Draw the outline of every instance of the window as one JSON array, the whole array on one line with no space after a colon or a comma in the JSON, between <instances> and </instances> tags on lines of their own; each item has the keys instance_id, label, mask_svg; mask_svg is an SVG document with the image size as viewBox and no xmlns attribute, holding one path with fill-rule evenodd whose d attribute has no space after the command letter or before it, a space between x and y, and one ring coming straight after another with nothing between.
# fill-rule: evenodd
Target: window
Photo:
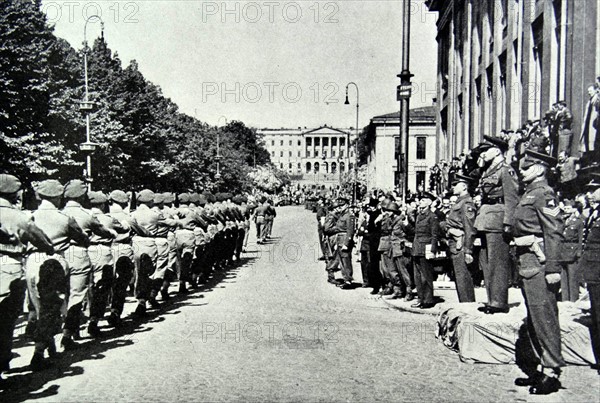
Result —
<instances>
[{"instance_id":1,"label":"window","mask_svg":"<svg viewBox=\"0 0 600 403\"><path fill-rule=\"evenodd\" d=\"M336 162L332 162L331 167L331 173L334 174L335 174L337 170L337 166Z\"/></svg>"},{"instance_id":2,"label":"window","mask_svg":"<svg viewBox=\"0 0 600 403\"><path fill-rule=\"evenodd\" d=\"M426 188L425 184L426 176L426 172L424 171L416 171L416 187L418 190L420 186L423 186L423 188Z\"/></svg>"},{"instance_id":3,"label":"window","mask_svg":"<svg viewBox=\"0 0 600 403\"><path fill-rule=\"evenodd\" d=\"M283 157L283 151L280 151L280 157Z\"/></svg>"},{"instance_id":4,"label":"window","mask_svg":"<svg viewBox=\"0 0 600 403\"><path fill-rule=\"evenodd\" d=\"M275 157L275 151L272 151L271 154L272 157Z\"/></svg>"},{"instance_id":5,"label":"window","mask_svg":"<svg viewBox=\"0 0 600 403\"><path fill-rule=\"evenodd\" d=\"M320 138L318 137L317 136L314 140L315 147L316 146L320 146Z\"/></svg>"},{"instance_id":6,"label":"window","mask_svg":"<svg viewBox=\"0 0 600 403\"><path fill-rule=\"evenodd\" d=\"M337 137L336 139L335 137L331 139L331 145L334 147L338 146L337 145Z\"/></svg>"},{"instance_id":7,"label":"window","mask_svg":"<svg viewBox=\"0 0 600 403\"><path fill-rule=\"evenodd\" d=\"M328 147L329 145L329 138L323 138L323 146Z\"/></svg>"},{"instance_id":8,"label":"window","mask_svg":"<svg viewBox=\"0 0 600 403\"><path fill-rule=\"evenodd\" d=\"M282 139L280 142L281 147L282 146L284 145L284 141Z\"/></svg>"},{"instance_id":9,"label":"window","mask_svg":"<svg viewBox=\"0 0 600 403\"><path fill-rule=\"evenodd\" d=\"M325 149L323 152L323 158L327 158L327 152Z\"/></svg>"},{"instance_id":10,"label":"window","mask_svg":"<svg viewBox=\"0 0 600 403\"><path fill-rule=\"evenodd\" d=\"M426 137L417 137L416 140L417 140L416 151L416 158L419 159L426 159Z\"/></svg>"},{"instance_id":11,"label":"window","mask_svg":"<svg viewBox=\"0 0 600 403\"><path fill-rule=\"evenodd\" d=\"M344 147L345 145L345 138L341 137L339 140L340 147Z\"/></svg>"},{"instance_id":12,"label":"window","mask_svg":"<svg viewBox=\"0 0 600 403\"><path fill-rule=\"evenodd\" d=\"M283 169L283 163L280 163L280 169Z\"/></svg>"},{"instance_id":13,"label":"window","mask_svg":"<svg viewBox=\"0 0 600 403\"><path fill-rule=\"evenodd\" d=\"M292 157L292 151L289 151L289 157Z\"/></svg>"},{"instance_id":14,"label":"window","mask_svg":"<svg viewBox=\"0 0 600 403\"><path fill-rule=\"evenodd\" d=\"M298 151L298 157L301 157L301 151Z\"/></svg>"},{"instance_id":15,"label":"window","mask_svg":"<svg viewBox=\"0 0 600 403\"><path fill-rule=\"evenodd\" d=\"M307 158L310 158L311 153L309 152L311 151L307 150Z\"/></svg>"},{"instance_id":16,"label":"window","mask_svg":"<svg viewBox=\"0 0 600 403\"><path fill-rule=\"evenodd\" d=\"M344 158L344 150L340 150L340 158Z\"/></svg>"},{"instance_id":17,"label":"window","mask_svg":"<svg viewBox=\"0 0 600 403\"><path fill-rule=\"evenodd\" d=\"M306 145L308 146L312 146L312 138L308 137L306 139Z\"/></svg>"},{"instance_id":18,"label":"window","mask_svg":"<svg viewBox=\"0 0 600 403\"><path fill-rule=\"evenodd\" d=\"M292 163L289 163L289 168L291 171L292 167Z\"/></svg>"},{"instance_id":19,"label":"window","mask_svg":"<svg viewBox=\"0 0 600 403\"><path fill-rule=\"evenodd\" d=\"M275 145L275 141L273 139L271 142L272 147L273 146Z\"/></svg>"},{"instance_id":20,"label":"window","mask_svg":"<svg viewBox=\"0 0 600 403\"><path fill-rule=\"evenodd\" d=\"M301 140L298 140L298 146L301 146Z\"/></svg>"},{"instance_id":21,"label":"window","mask_svg":"<svg viewBox=\"0 0 600 403\"><path fill-rule=\"evenodd\" d=\"M332 150L332 157L335 157L336 155L336 151L334 150Z\"/></svg>"},{"instance_id":22,"label":"window","mask_svg":"<svg viewBox=\"0 0 600 403\"><path fill-rule=\"evenodd\" d=\"M308 162L306 164L306 173L310 173L312 168L311 164L312 163Z\"/></svg>"},{"instance_id":23,"label":"window","mask_svg":"<svg viewBox=\"0 0 600 403\"><path fill-rule=\"evenodd\" d=\"M298 171L300 172L301 170L301 163L298 163L297 166Z\"/></svg>"},{"instance_id":24,"label":"window","mask_svg":"<svg viewBox=\"0 0 600 403\"><path fill-rule=\"evenodd\" d=\"M315 157L318 157L319 155L319 151L317 150L315 150Z\"/></svg>"}]
</instances>

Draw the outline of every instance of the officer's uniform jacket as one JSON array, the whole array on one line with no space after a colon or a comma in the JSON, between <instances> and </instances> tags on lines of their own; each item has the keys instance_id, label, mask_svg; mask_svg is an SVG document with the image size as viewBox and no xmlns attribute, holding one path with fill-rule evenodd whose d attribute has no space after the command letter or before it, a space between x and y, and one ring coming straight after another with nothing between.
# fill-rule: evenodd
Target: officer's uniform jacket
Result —
<instances>
[{"instance_id":1,"label":"officer's uniform jacket","mask_svg":"<svg viewBox=\"0 0 600 403\"><path fill-rule=\"evenodd\" d=\"M403 218L401 214L396 214L391 216L390 225L390 243L391 247L390 250L393 257L398 257L403 256L406 239L406 225Z\"/></svg>"},{"instance_id":2,"label":"officer's uniform jacket","mask_svg":"<svg viewBox=\"0 0 600 403\"><path fill-rule=\"evenodd\" d=\"M561 250L560 255L563 262L573 263L578 260L582 252L584 227L585 223L582 217L572 214L565 222L563 233L563 237L564 241L561 245Z\"/></svg>"},{"instance_id":3,"label":"officer's uniform jacket","mask_svg":"<svg viewBox=\"0 0 600 403\"><path fill-rule=\"evenodd\" d=\"M389 252L391 248L391 244L390 237L392 230L392 216L388 213L381 213L383 214L382 218L379 222L380 226L380 233L381 235L379 241L378 247L378 251L385 253Z\"/></svg>"},{"instance_id":4,"label":"officer's uniform jacket","mask_svg":"<svg viewBox=\"0 0 600 403\"><path fill-rule=\"evenodd\" d=\"M335 225L336 243L339 248L345 247L349 249L353 247L354 243L355 223L355 216L351 210L347 208L347 209L341 212L336 221Z\"/></svg>"},{"instance_id":5,"label":"officer's uniform jacket","mask_svg":"<svg viewBox=\"0 0 600 403\"><path fill-rule=\"evenodd\" d=\"M474 225L477 230L481 232L502 232L504 224L512 226L514 222L513 216L515 207L519 201L517 176L512 167L503 161L492 165L483 172L479 182L478 190L482 197L482 205L477 215Z\"/></svg>"},{"instance_id":6,"label":"officer's uniform jacket","mask_svg":"<svg viewBox=\"0 0 600 403\"><path fill-rule=\"evenodd\" d=\"M584 243L582 256L580 262L580 268L583 273L584 281L592 283L600 283L600 208L597 207L590 215L585 224Z\"/></svg>"},{"instance_id":7,"label":"officer's uniform jacket","mask_svg":"<svg viewBox=\"0 0 600 403\"><path fill-rule=\"evenodd\" d=\"M514 216L514 227L513 234L515 238L532 235L543 239L543 249L546 260L545 264L540 266L547 273L561 273L560 263L562 259L560 255L561 245L563 238L563 223L562 214L555 193L545 180L529 184L515 209ZM522 267L518 269L521 275L528 278L535 274L535 268L526 268ZM525 269L533 272L524 273Z\"/></svg>"},{"instance_id":8,"label":"officer's uniform jacket","mask_svg":"<svg viewBox=\"0 0 600 403\"><path fill-rule=\"evenodd\" d=\"M476 212L476 208L470 195L466 194L467 195L460 196L455 204L451 207L446 216L446 226L447 236L450 241L449 243L451 253L456 253L461 251L456 250L456 242L453 241L455 237L451 233L453 228L463 232L463 249L466 254L472 254L474 235L475 234L474 227Z\"/></svg>"},{"instance_id":9,"label":"officer's uniform jacket","mask_svg":"<svg viewBox=\"0 0 600 403\"><path fill-rule=\"evenodd\" d=\"M426 246L430 244L432 248L431 252L435 254L437 252L439 237L439 223L436 214L430 210L430 207L418 212L415 223L415 235L412 248L412 256L422 257L425 256Z\"/></svg>"}]
</instances>

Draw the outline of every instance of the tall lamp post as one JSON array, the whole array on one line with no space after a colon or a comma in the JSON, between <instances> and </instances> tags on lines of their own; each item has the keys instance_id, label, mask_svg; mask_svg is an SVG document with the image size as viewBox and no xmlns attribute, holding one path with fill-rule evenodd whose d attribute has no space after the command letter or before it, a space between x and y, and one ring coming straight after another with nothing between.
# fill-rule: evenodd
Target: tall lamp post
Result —
<instances>
[{"instance_id":1,"label":"tall lamp post","mask_svg":"<svg viewBox=\"0 0 600 403\"><path fill-rule=\"evenodd\" d=\"M355 129L356 133L356 137L355 141L358 141L358 135L359 113L359 89L356 83L350 81L346 86L346 94L345 105L350 105L348 94L348 90L350 85L354 86L356 90L357 101L356 104L356 124ZM357 160L356 146L355 149L355 155L354 172L353 195L353 204L356 204L357 191L356 187L357 187ZM348 155L350 151L350 141L348 141ZM348 162L349 160L349 154L348 156Z\"/></svg>"},{"instance_id":2,"label":"tall lamp post","mask_svg":"<svg viewBox=\"0 0 600 403\"><path fill-rule=\"evenodd\" d=\"M80 150L86 153L86 169L84 173L85 178L88 183L88 189L91 190L91 184L93 180L92 175L92 167L91 154L97 149L97 143L93 143L91 140L90 127L90 115L94 108L94 102L90 101L89 97L88 76L88 68L87 57L90 49L89 48L87 40L87 26L89 22L99 20L101 24L101 37L104 38L104 23L100 16L96 15L92 15L86 19L84 26L83 59L84 57L84 72L85 94L84 99L80 104L80 111L86 115L86 142L80 144Z\"/></svg>"},{"instance_id":3,"label":"tall lamp post","mask_svg":"<svg viewBox=\"0 0 600 403\"><path fill-rule=\"evenodd\" d=\"M220 169L220 161L222 157L220 153L220 129L221 131L220 127L217 131L217 151L215 159L217 164L216 170L215 179L218 180L221 178ZM220 116L218 121L217 124L223 119L225 120L225 126L227 126L227 118L224 116Z\"/></svg>"},{"instance_id":4,"label":"tall lamp post","mask_svg":"<svg viewBox=\"0 0 600 403\"><path fill-rule=\"evenodd\" d=\"M409 140L409 101L411 96L412 88L411 79L414 75L410 73L409 67L410 47L410 0L403 0L403 25L402 48L402 72L396 76L400 78L400 84L397 88L397 99L400 103L400 139L397 152L400 159L397 163L397 168L398 172L403 173L403 185L401 191L404 201L408 193L408 170L409 166L408 162Z\"/></svg>"}]
</instances>

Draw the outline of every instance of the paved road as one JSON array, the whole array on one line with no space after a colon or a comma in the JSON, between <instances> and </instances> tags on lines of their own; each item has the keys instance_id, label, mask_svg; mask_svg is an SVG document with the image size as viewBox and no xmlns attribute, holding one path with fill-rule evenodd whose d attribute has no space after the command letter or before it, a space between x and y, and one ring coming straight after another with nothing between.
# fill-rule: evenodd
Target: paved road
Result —
<instances>
[{"instance_id":1,"label":"paved road","mask_svg":"<svg viewBox=\"0 0 600 403\"><path fill-rule=\"evenodd\" d=\"M220 273L207 288L175 301L152 320L142 323L129 322L125 330L110 333L100 341L86 340L86 351L63 357L57 367L43 373L33 375L23 369L31 355L31 347L19 340L17 352L22 356L15 360L10 382L19 387L12 395L0 396L1 401L35 399L46 401L391 401L598 401L599 377L588 368L568 367L563 376L565 389L549 398L529 396L526 390L513 386L513 379L520 374L515 366L462 364L456 355L434 338L435 317L388 310L386 304L363 289L345 291L327 284L322 262L317 262L315 216L300 207L279 208L274 228L275 239L268 245L251 244L244 264L225 273Z\"/></svg>"}]
</instances>

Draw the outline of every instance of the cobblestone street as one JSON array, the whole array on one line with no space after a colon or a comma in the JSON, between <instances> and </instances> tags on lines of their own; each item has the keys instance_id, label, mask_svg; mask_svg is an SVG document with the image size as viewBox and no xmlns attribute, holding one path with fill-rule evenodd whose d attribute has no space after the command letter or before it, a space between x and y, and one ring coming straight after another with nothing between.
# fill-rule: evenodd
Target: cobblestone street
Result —
<instances>
[{"instance_id":1,"label":"cobblestone street","mask_svg":"<svg viewBox=\"0 0 600 403\"><path fill-rule=\"evenodd\" d=\"M23 338L17 338L15 349L19 356L13 360L8 380L14 390L0 397L3 402L33 399L44 401L444 401L598 401L599 378L594 371L584 367L567 367L562 378L565 389L547 398L529 395L526 388L516 388L512 380L521 373L516 366L471 365L460 362L458 355L444 347L435 337L435 317L391 310L380 298L369 295L369 289L342 290L327 284L322 262L318 261L317 239L314 215L301 207L278 208L271 243L258 246L252 239L243 264L226 272L217 274L210 284L186 297L177 297L151 320L144 322L127 321L125 327L116 331L105 328L106 336L99 340L84 338L85 351L63 355L55 368L33 375L26 369L33 347ZM355 273L359 271L359 263L355 262Z\"/></svg>"}]
</instances>

